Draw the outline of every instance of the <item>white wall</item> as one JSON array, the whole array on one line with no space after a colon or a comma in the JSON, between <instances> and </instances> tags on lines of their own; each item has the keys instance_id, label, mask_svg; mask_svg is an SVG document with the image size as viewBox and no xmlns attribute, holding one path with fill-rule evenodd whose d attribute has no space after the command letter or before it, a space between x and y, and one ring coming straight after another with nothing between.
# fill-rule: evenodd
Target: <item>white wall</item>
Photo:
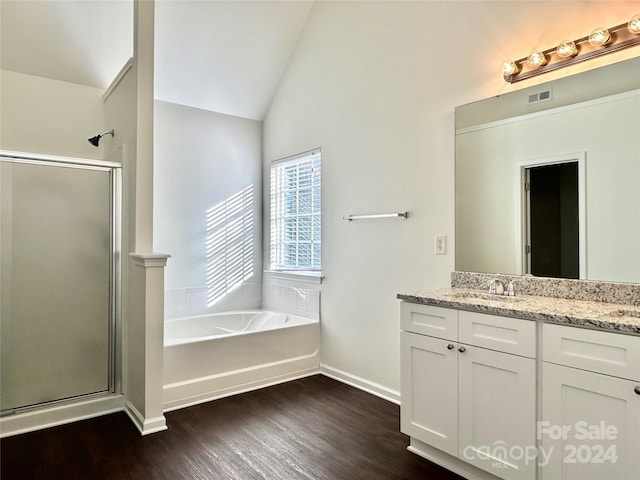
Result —
<instances>
[{"instance_id":1,"label":"white wall","mask_svg":"<svg viewBox=\"0 0 640 480\"><path fill-rule=\"evenodd\" d=\"M131 267L129 253L135 251L135 240L134 236L136 215L135 202L137 128L135 70L134 66L126 71L105 101L105 124L115 130L115 137L107 136L102 138L100 143L109 155L109 159L117 160L119 155L115 153L119 147L125 150L119 154L123 165L122 186L122 288L121 329L122 351L119 357L123 358L122 373L122 389L136 406L144 403L144 360L145 350L141 348L145 341L129 331L143 330L143 321L139 319L135 322L128 320L132 317L129 312L129 297L139 296L144 289L132 281ZM136 364L141 368L133 368Z\"/></svg>"},{"instance_id":2,"label":"white wall","mask_svg":"<svg viewBox=\"0 0 640 480\"><path fill-rule=\"evenodd\" d=\"M447 286L454 263L454 107L471 101L513 90L502 79L498 69L505 59L523 57L535 49L545 49L567 37L579 38L599 24L614 26L633 14L624 2L468 2L315 2L289 67L264 120L264 166L273 160L321 146L323 165L323 272L326 277L322 287L321 318L322 332L321 361L333 371L380 387L392 396L399 390L399 306L395 296L398 291ZM409 210L409 220L342 221L342 215L391 212ZM434 234L448 235L448 255L434 256ZM593 62L588 67L577 67L525 83L529 85L599 65ZM265 183L265 202L269 188Z\"/></svg>"},{"instance_id":3,"label":"white wall","mask_svg":"<svg viewBox=\"0 0 640 480\"><path fill-rule=\"evenodd\" d=\"M154 250L172 254L166 269L166 289L165 309L167 317L243 308L256 308L260 306L262 269L261 232L262 167L261 162L262 122L212 112L156 100L155 104L154 225ZM244 284L208 309L207 306L207 211L234 194L253 185L253 266L254 274Z\"/></svg>"},{"instance_id":4,"label":"white wall","mask_svg":"<svg viewBox=\"0 0 640 480\"><path fill-rule=\"evenodd\" d=\"M104 131L102 89L75 84L6 70L0 70L0 149L14 151L93 159L101 159L103 155L102 147L93 147L86 139Z\"/></svg>"}]
</instances>

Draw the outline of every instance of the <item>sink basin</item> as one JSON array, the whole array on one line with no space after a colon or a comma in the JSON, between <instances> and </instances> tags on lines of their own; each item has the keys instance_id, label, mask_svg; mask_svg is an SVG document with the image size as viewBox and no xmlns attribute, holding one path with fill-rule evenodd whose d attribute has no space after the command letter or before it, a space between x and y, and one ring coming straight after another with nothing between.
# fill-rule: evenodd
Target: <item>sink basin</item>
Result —
<instances>
[{"instance_id":1,"label":"sink basin","mask_svg":"<svg viewBox=\"0 0 640 480\"><path fill-rule=\"evenodd\" d=\"M499 302L512 303L520 301L522 299L515 296L509 296L497 295L480 292L454 292L443 295L450 298L459 299L482 300L495 302Z\"/></svg>"},{"instance_id":2,"label":"sink basin","mask_svg":"<svg viewBox=\"0 0 640 480\"><path fill-rule=\"evenodd\" d=\"M628 310L616 310L606 314L607 316L616 318L619 317L625 317L640 318L640 311Z\"/></svg>"}]
</instances>

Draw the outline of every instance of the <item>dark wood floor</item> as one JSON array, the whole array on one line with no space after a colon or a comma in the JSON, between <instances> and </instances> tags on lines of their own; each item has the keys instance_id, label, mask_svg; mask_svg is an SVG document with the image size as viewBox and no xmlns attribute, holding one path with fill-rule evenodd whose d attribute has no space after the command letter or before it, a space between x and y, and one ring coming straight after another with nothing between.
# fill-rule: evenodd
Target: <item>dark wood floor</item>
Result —
<instances>
[{"instance_id":1,"label":"dark wood floor","mask_svg":"<svg viewBox=\"0 0 640 480\"><path fill-rule=\"evenodd\" d=\"M21 479L232 479L377 480L401 479L460 480L457 476L407 451L408 438L399 432L399 406L323 376L319 375L172 412L166 414L169 430L142 437L124 413L120 413L3 439L0 444L1 480Z\"/></svg>"}]
</instances>

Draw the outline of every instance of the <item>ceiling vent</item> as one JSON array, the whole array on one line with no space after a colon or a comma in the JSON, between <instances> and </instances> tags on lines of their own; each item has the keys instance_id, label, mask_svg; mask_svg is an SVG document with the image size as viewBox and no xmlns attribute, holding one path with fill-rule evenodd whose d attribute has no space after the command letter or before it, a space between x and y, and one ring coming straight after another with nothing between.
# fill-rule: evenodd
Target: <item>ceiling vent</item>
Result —
<instances>
[{"instance_id":1,"label":"ceiling vent","mask_svg":"<svg viewBox=\"0 0 640 480\"><path fill-rule=\"evenodd\" d=\"M528 105L530 105L538 103L552 100L552 90L548 89L539 92L533 93L528 96Z\"/></svg>"}]
</instances>

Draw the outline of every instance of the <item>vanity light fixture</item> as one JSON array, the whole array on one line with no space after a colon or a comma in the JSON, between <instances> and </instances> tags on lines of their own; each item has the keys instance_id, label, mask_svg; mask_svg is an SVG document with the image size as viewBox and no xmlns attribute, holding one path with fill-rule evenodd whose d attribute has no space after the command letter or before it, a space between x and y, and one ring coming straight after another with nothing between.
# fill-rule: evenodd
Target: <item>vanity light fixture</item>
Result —
<instances>
[{"instance_id":1,"label":"vanity light fixture","mask_svg":"<svg viewBox=\"0 0 640 480\"><path fill-rule=\"evenodd\" d=\"M574 40L565 40L556 47L541 51L535 52L528 56L518 60L505 62L502 66L502 73L506 82L513 83L584 61L631 47L640 45L640 14L632 17L628 22L609 28L598 28L594 30L587 36Z\"/></svg>"},{"instance_id":2,"label":"vanity light fixture","mask_svg":"<svg viewBox=\"0 0 640 480\"><path fill-rule=\"evenodd\" d=\"M505 77L514 75L520 72L521 68L520 67L516 62L512 61L508 61L508 62L503 63L502 70L503 76L506 76Z\"/></svg>"},{"instance_id":3,"label":"vanity light fixture","mask_svg":"<svg viewBox=\"0 0 640 480\"><path fill-rule=\"evenodd\" d=\"M589 36L588 40L589 44L595 47L599 47L606 46L611 40L611 36L608 30L603 28L598 28L593 30Z\"/></svg>"},{"instance_id":4,"label":"vanity light fixture","mask_svg":"<svg viewBox=\"0 0 640 480\"><path fill-rule=\"evenodd\" d=\"M638 14L631 18L629 22L628 23L628 29L630 33L636 34L640 34L640 14Z\"/></svg>"},{"instance_id":5,"label":"vanity light fixture","mask_svg":"<svg viewBox=\"0 0 640 480\"><path fill-rule=\"evenodd\" d=\"M547 58L544 52L533 52L527 59L527 65L533 68L537 68L542 66L547 63Z\"/></svg>"},{"instance_id":6,"label":"vanity light fixture","mask_svg":"<svg viewBox=\"0 0 640 480\"><path fill-rule=\"evenodd\" d=\"M578 54L578 49L574 41L567 40L560 43L557 48L557 55L563 58L569 58L573 57Z\"/></svg>"}]
</instances>

